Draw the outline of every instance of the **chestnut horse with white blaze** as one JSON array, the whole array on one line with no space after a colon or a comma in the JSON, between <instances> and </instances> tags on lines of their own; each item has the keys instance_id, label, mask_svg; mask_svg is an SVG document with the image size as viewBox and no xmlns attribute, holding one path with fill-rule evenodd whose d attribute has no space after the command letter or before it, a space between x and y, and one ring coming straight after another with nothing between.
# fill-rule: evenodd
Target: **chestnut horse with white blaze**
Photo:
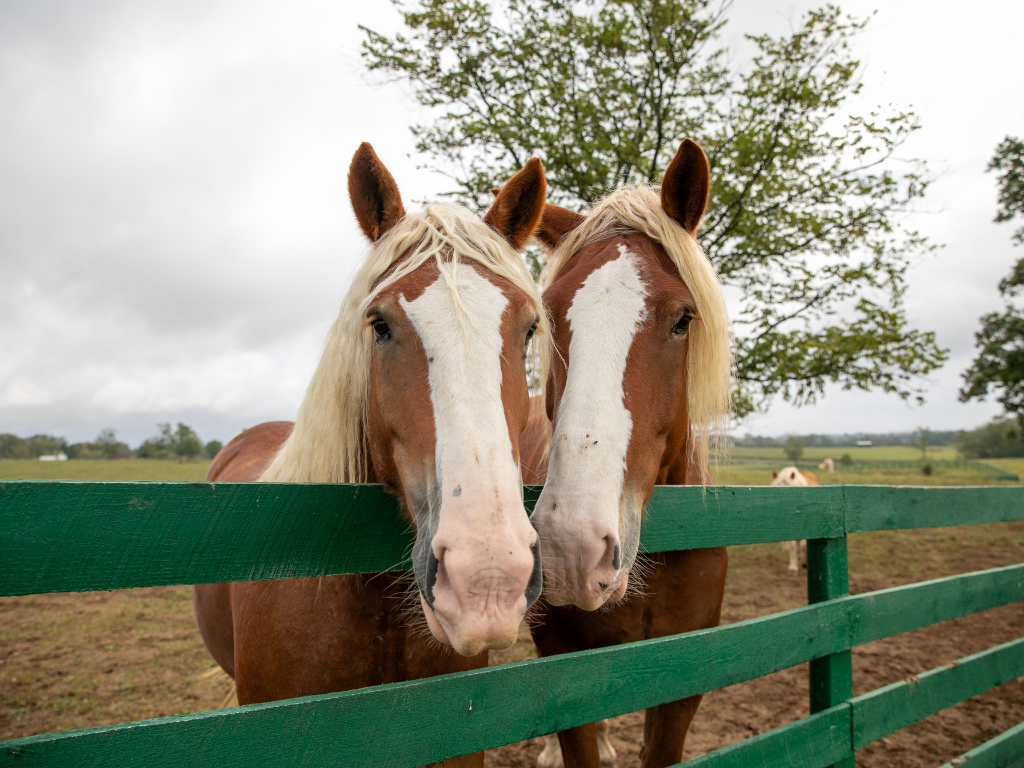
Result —
<instances>
[{"instance_id":1,"label":"chestnut horse with white blaze","mask_svg":"<svg viewBox=\"0 0 1024 768\"><path fill-rule=\"evenodd\" d=\"M518 443L530 412L524 357L530 337L547 329L540 296L518 251L532 234L543 211L546 186L540 161L533 159L506 184L483 220L461 206L437 205L407 216L394 180L367 143L355 153L348 176L350 198L360 225L372 245L345 297L294 425L280 421L251 428L227 445L212 462L207 480L298 482L382 482L394 492L417 535L411 558L419 602L410 610L399 575L385 573L195 586L195 613L208 650L235 682L240 705L325 693L484 667L488 650L512 646L524 614L541 592L539 540L523 506ZM448 765L482 766L483 753L447 761Z\"/></svg>"},{"instance_id":2,"label":"chestnut horse with white blaze","mask_svg":"<svg viewBox=\"0 0 1024 768\"><path fill-rule=\"evenodd\" d=\"M730 396L730 354L727 316L720 281L694 236L706 206L710 170L701 148L686 139L668 167L660 187L623 188L612 193L585 216L548 204L537 235L551 252L542 277L545 305L551 316L553 346L544 402L551 421L550 455L536 443L522 449L534 480L547 479L532 518L543 545L545 589L533 635L541 655L549 655L624 643L716 626L719 622L727 564L726 548L656 553L637 561L642 512L655 484L705 484L711 481L706 461L709 442L721 434ZM640 763L646 768L679 763L685 736L701 697L697 696L647 709ZM565 766L598 768L600 761L595 723L558 733ZM632 592L627 587L642 569L642 586Z\"/></svg>"}]
</instances>

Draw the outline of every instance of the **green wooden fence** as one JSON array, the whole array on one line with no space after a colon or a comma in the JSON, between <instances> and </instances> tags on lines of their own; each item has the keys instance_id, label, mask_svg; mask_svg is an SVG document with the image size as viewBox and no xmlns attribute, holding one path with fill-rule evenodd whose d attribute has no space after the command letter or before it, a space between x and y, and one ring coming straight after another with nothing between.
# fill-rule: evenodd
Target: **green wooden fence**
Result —
<instances>
[{"instance_id":1,"label":"green wooden fence","mask_svg":"<svg viewBox=\"0 0 1024 768\"><path fill-rule=\"evenodd\" d=\"M1024 519L1024 488L902 488L871 486L832 486L819 488L657 487L649 504L640 544L649 552L805 538L809 539L809 605L724 627L422 680L204 713L29 737L0 743L0 766L378 766L409 767L514 742L727 686L811 661L811 716L685 763L692 768L735 766L852 766L856 749L947 707L1024 674L1024 637L858 697L852 697L851 647L1024 599L1024 563L854 596L849 595L845 536L852 532L933 527ZM393 501L378 486L205 483L116 483L17 481L0 483L0 595L13 595L405 569L412 538ZM1024 727L1022 723L952 762L970 759L972 766L1024 766ZM540 489L526 488L528 506Z\"/></svg>"}]
</instances>

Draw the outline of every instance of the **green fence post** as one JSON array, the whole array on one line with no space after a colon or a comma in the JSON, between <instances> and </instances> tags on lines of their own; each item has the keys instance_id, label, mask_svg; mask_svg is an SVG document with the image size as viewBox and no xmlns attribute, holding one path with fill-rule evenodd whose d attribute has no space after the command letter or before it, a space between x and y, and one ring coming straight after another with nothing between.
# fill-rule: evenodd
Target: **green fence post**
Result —
<instances>
[{"instance_id":1,"label":"green fence post","mask_svg":"<svg viewBox=\"0 0 1024 768\"><path fill-rule=\"evenodd\" d=\"M850 594L847 557L847 541L845 536L838 538L808 540L807 545L808 587L808 603L818 603ZM810 710L812 714L828 709L853 697L851 652L848 650L810 661ZM854 768L855 762L852 756L836 764L833 768Z\"/></svg>"}]
</instances>

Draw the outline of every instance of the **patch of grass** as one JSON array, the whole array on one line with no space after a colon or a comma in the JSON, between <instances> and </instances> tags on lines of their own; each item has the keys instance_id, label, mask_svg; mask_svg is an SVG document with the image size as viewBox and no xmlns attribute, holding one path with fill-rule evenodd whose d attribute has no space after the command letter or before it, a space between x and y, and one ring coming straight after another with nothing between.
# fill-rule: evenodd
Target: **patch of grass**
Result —
<instances>
[{"instance_id":1,"label":"patch of grass","mask_svg":"<svg viewBox=\"0 0 1024 768\"><path fill-rule=\"evenodd\" d=\"M825 458L832 458L837 462L842 455L847 453L856 461L916 461L921 459L920 449L909 446L835 447L805 447L801 461L820 461ZM783 448L759 447L737 447L728 450L728 455L734 459L749 458L776 459L787 462ZM954 446L939 446L928 448L928 457L932 460L955 460L959 457Z\"/></svg>"},{"instance_id":2,"label":"patch of grass","mask_svg":"<svg viewBox=\"0 0 1024 768\"><path fill-rule=\"evenodd\" d=\"M905 470L847 470L838 466L836 473L815 472L822 485L843 484L933 486L963 486L994 485L992 475L965 469L950 469L936 468L929 477L920 472L909 472ZM722 465L712 470L715 483L721 485L769 485L772 480L772 468L747 465ZM1014 468L1007 471L1017 472ZM780 463L779 468L785 465Z\"/></svg>"},{"instance_id":3,"label":"patch of grass","mask_svg":"<svg viewBox=\"0 0 1024 768\"><path fill-rule=\"evenodd\" d=\"M26 460L0 461L0 479L39 479L105 481L204 481L210 461L204 460L185 462L174 460L119 459L115 460L70 460L62 462L45 462Z\"/></svg>"}]
</instances>

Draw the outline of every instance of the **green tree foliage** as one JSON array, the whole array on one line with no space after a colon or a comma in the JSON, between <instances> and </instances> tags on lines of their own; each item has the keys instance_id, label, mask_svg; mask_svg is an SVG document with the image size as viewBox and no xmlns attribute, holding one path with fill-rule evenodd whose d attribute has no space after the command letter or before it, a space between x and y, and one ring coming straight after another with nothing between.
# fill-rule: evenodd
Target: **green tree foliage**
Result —
<instances>
[{"instance_id":1,"label":"green tree foliage","mask_svg":"<svg viewBox=\"0 0 1024 768\"><path fill-rule=\"evenodd\" d=\"M995 458L1024 456L1024 443L1019 425L1011 419L998 418L972 431L963 431L958 433L957 449L964 458Z\"/></svg>"},{"instance_id":2,"label":"green tree foliage","mask_svg":"<svg viewBox=\"0 0 1024 768\"><path fill-rule=\"evenodd\" d=\"M118 459L131 458L133 453L127 444L117 440L115 430L110 427L101 431L96 439L94 444L99 454L106 459Z\"/></svg>"},{"instance_id":3,"label":"green tree foliage","mask_svg":"<svg viewBox=\"0 0 1024 768\"><path fill-rule=\"evenodd\" d=\"M1007 277L1000 281L999 290L1004 299L1004 311L986 314L981 319L981 328L976 334L976 345L979 349L978 356L963 375L965 383L959 394L962 401L987 398L991 387L998 392L997 398L1006 413L1016 417L1020 426L1024 429L1024 313L1014 303L1024 289L1024 258L1018 260ZM989 170L1003 171L998 177L999 206L995 220L999 222L1010 221L1019 216L1024 217L1024 142L1008 137L997 146L996 153L989 165ZM1024 226L1013 233L1015 244L1024 243Z\"/></svg>"},{"instance_id":4,"label":"green tree foliage","mask_svg":"<svg viewBox=\"0 0 1024 768\"><path fill-rule=\"evenodd\" d=\"M1018 216L1024 216L1024 142L1014 137L1007 136L997 147L995 153L987 169L1001 171L997 179L999 191L997 216L995 222L1007 222ZM1024 243L1024 226L1015 232L1012 237L1017 244ZM1019 281L1021 267L1019 261L1015 271Z\"/></svg>"},{"instance_id":5,"label":"green tree foliage","mask_svg":"<svg viewBox=\"0 0 1024 768\"><path fill-rule=\"evenodd\" d=\"M164 459L169 458L172 454L174 436L169 423L158 424L158 434L144 441L136 451L136 455L140 458L155 459Z\"/></svg>"},{"instance_id":6,"label":"green tree foliage","mask_svg":"<svg viewBox=\"0 0 1024 768\"><path fill-rule=\"evenodd\" d=\"M211 440L204 446L203 453L205 457L213 459L223 446L222 442L217 440Z\"/></svg>"},{"instance_id":7,"label":"green tree foliage","mask_svg":"<svg viewBox=\"0 0 1024 768\"><path fill-rule=\"evenodd\" d=\"M195 431L189 426L179 422L173 431L169 423L158 424L158 434L146 440L136 451L136 455L142 458L164 459L174 457L184 460L191 460L203 454L204 447L202 442Z\"/></svg>"},{"instance_id":8,"label":"green tree foliage","mask_svg":"<svg viewBox=\"0 0 1024 768\"><path fill-rule=\"evenodd\" d=\"M68 444L64 438L41 434L32 436L28 438L21 438L12 434L0 434L0 459L34 459L41 455L54 455L59 452L68 450Z\"/></svg>"},{"instance_id":9,"label":"green tree foliage","mask_svg":"<svg viewBox=\"0 0 1024 768\"><path fill-rule=\"evenodd\" d=\"M784 451L786 458L793 462L797 462L803 454L804 450L803 440L799 437L795 436L788 436L784 445Z\"/></svg>"},{"instance_id":10,"label":"green tree foliage","mask_svg":"<svg viewBox=\"0 0 1024 768\"><path fill-rule=\"evenodd\" d=\"M535 154L544 160L552 200L582 210L621 184L658 181L682 138L694 137L708 153L712 176L711 199L700 239L728 287L735 289L743 307L736 318L736 411L740 416L778 396L799 404L814 401L828 382L920 398L919 378L940 366L947 357L932 335L909 327L902 301L909 258L929 247L916 233L899 229L897 219L927 188L920 162L894 163L893 154L918 124L912 113L847 115L847 101L861 90L857 65L847 46L865 23L843 17L834 5L812 13L790 36L751 36L756 53L750 66L735 70L716 40L726 19L705 0L616 0L585 6L558 0L507 0L498 20L484 0L424 0L403 10L406 33L389 37L364 28L363 56L369 69L388 79L409 83L422 104L433 109L434 122L413 127L418 145L455 184L454 196L482 208L490 201L490 189Z\"/></svg>"},{"instance_id":11,"label":"green tree foliage","mask_svg":"<svg viewBox=\"0 0 1024 768\"><path fill-rule=\"evenodd\" d=\"M196 458L202 454L204 445L194 430L190 427L182 423L178 423L173 436L172 447L173 453L182 459L191 460Z\"/></svg>"}]
</instances>

